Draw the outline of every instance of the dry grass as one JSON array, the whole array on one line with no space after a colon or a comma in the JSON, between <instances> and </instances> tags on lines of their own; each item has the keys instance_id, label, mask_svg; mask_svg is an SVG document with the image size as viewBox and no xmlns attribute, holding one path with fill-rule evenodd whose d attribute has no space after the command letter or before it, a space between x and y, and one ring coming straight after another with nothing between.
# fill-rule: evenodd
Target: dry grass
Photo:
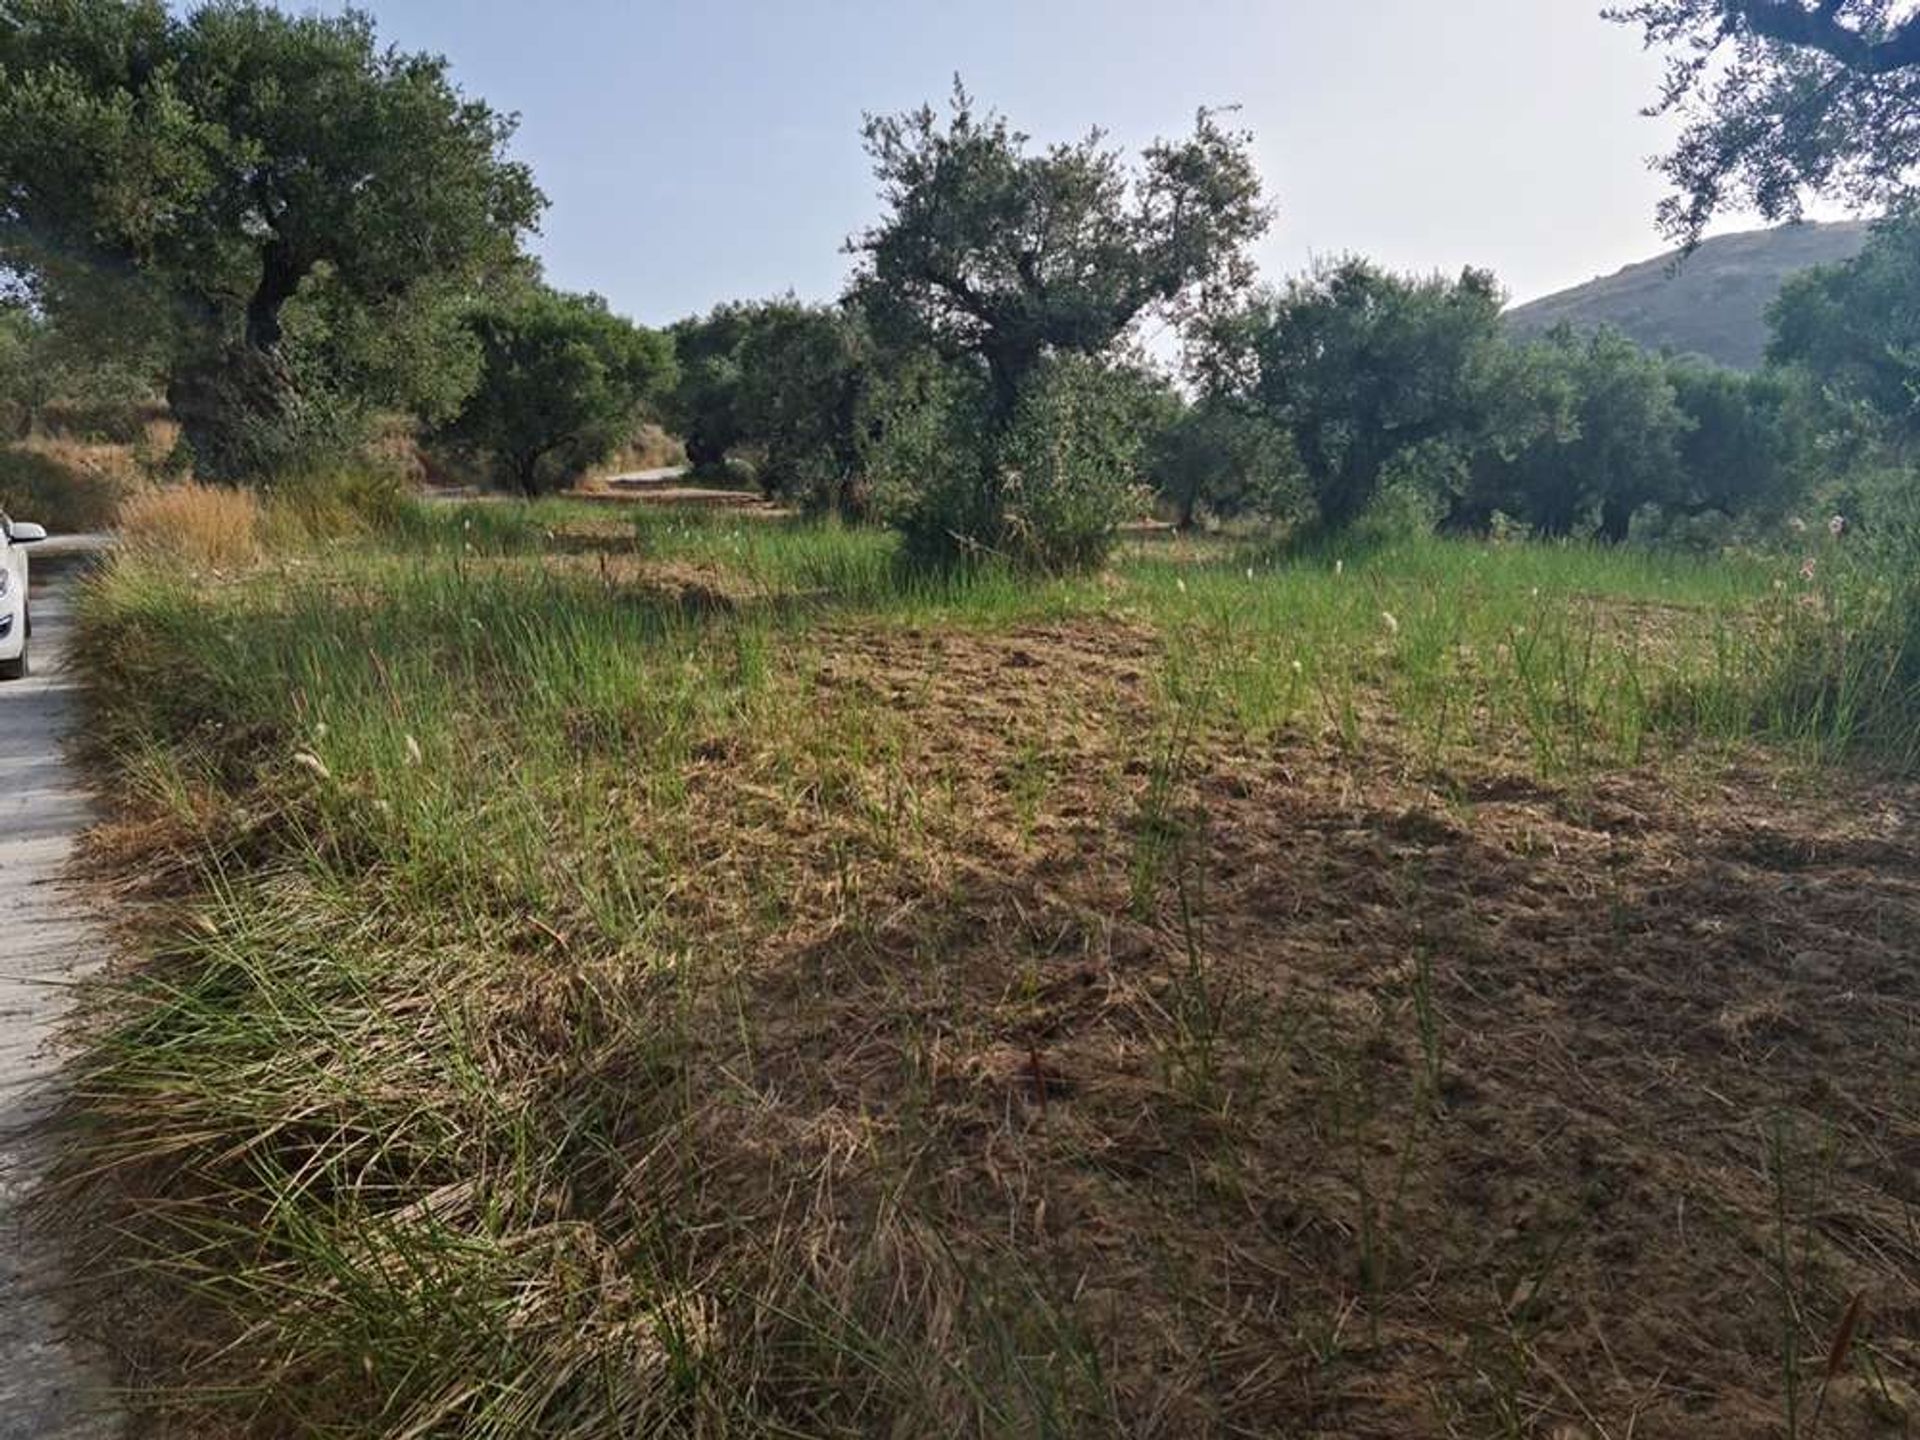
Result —
<instances>
[{"instance_id":1,"label":"dry grass","mask_svg":"<svg viewBox=\"0 0 1920 1440\"><path fill-rule=\"evenodd\" d=\"M111 528L122 504L146 484L132 447L39 436L32 440L0 448L0 508L19 519L29 519L64 533Z\"/></svg>"},{"instance_id":2,"label":"dry grass","mask_svg":"<svg viewBox=\"0 0 1920 1440\"><path fill-rule=\"evenodd\" d=\"M149 488L129 498L121 507L119 517L120 541L130 555L211 570L234 570L260 557L263 507L254 491L187 482Z\"/></svg>"},{"instance_id":3,"label":"dry grass","mask_svg":"<svg viewBox=\"0 0 1920 1440\"><path fill-rule=\"evenodd\" d=\"M160 1322L118 1337L177 1433L467 1436L801 1435L1801 1437L1871 1435L1919 1368L1920 1005L1908 939L1920 924L1920 793L1832 771L1813 793L1764 750L1564 741L1595 715L1570 681L1540 703L1467 689L1458 743L1420 709L1421 584L1396 575L1118 574L1070 598L931 590L890 611L845 536L643 518L626 553L604 519L565 537L538 514L489 507L420 525L400 552L246 577L209 593L125 566L90 597L83 653L123 820L100 836L101 858L146 886L133 966L104 993L75 1087L68 1172L107 1286L135 1278ZM1530 596L1527 556L1480 561L1475 591L1513 589L1533 632L1563 600ZM1283 641L1212 617L1229 585L1284 618ZM1316 588L1359 617L1310 650ZM1254 684L1262 662L1301 703Z\"/></svg>"}]
</instances>

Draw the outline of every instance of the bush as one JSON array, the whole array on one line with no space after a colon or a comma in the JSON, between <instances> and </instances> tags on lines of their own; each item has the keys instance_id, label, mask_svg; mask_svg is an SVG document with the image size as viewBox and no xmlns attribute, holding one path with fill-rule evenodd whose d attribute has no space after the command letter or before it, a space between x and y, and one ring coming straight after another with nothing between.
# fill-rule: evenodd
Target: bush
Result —
<instances>
[{"instance_id":1,"label":"bush","mask_svg":"<svg viewBox=\"0 0 1920 1440\"><path fill-rule=\"evenodd\" d=\"M120 513L121 544L126 553L208 569L234 569L253 561L260 553L263 512L259 497L252 491L190 482L150 489L127 500Z\"/></svg>"},{"instance_id":2,"label":"bush","mask_svg":"<svg viewBox=\"0 0 1920 1440\"><path fill-rule=\"evenodd\" d=\"M216 356L174 379L173 408L183 427L175 467L205 480L257 482L294 471L344 462L361 451L374 431L374 416L353 396L312 383L302 389L264 363L242 355Z\"/></svg>"},{"instance_id":3,"label":"bush","mask_svg":"<svg viewBox=\"0 0 1920 1440\"><path fill-rule=\"evenodd\" d=\"M1064 356L1047 366L1030 385L998 439L985 439L979 391L953 378L933 379L888 412L877 496L881 511L903 533L910 559L938 567L996 558L1024 570L1053 573L1094 568L1109 555L1121 524L1146 512L1150 498L1138 479L1144 442L1138 405L1139 387L1128 376L1081 356Z\"/></svg>"}]
</instances>

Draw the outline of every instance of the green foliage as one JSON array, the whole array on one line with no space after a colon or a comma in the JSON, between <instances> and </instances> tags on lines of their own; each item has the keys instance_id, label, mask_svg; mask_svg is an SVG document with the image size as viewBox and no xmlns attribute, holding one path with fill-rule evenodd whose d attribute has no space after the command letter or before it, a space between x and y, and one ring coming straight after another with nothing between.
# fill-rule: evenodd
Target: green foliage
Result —
<instances>
[{"instance_id":1,"label":"green foliage","mask_svg":"<svg viewBox=\"0 0 1920 1440\"><path fill-rule=\"evenodd\" d=\"M677 381L663 404L666 423L681 437L690 463L697 472L717 467L745 436L738 410L741 377L740 352L745 340L768 306L744 302L719 305L706 316L686 318L670 327L677 364Z\"/></svg>"},{"instance_id":2,"label":"green foliage","mask_svg":"<svg viewBox=\"0 0 1920 1440\"><path fill-rule=\"evenodd\" d=\"M851 245L861 262L851 295L890 354L930 350L954 369L954 375L931 383L922 375L872 403L872 429L886 505L907 536L909 555L939 564L991 555L1040 570L1098 563L1122 518L1138 504L1133 470L1147 426L1134 374L1110 363L1138 317L1155 310L1178 319L1218 307L1251 278L1247 248L1269 223L1247 136L1228 131L1204 111L1187 140L1155 143L1133 168L1098 133L1038 152L997 113L979 113L958 82L945 123L930 106L903 115L868 118L864 134L888 214ZM923 384L927 409L914 414L909 396Z\"/></svg>"},{"instance_id":3,"label":"green foliage","mask_svg":"<svg viewBox=\"0 0 1920 1440\"><path fill-rule=\"evenodd\" d=\"M482 358L479 383L446 432L447 437L489 458L504 477L529 497L564 485L610 453L631 434L644 408L672 385L674 365L671 343L664 334L644 329L610 312L598 296L569 294L539 287L479 307L468 319Z\"/></svg>"},{"instance_id":4,"label":"green foliage","mask_svg":"<svg viewBox=\"0 0 1920 1440\"><path fill-rule=\"evenodd\" d=\"M265 5L229 2L175 14L156 0L20 0L0 36L0 261L27 277L38 299L55 318L131 327L161 336L171 358L169 397L205 472L239 474L283 448L257 433L286 419L295 435L309 422L294 399L312 364L285 353L289 306L314 282L332 292L315 309L369 316L369 333L390 334L385 319L516 263L518 242L544 204L525 167L503 157L513 123L457 91L441 58L381 48L366 14L291 16Z\"/></svg>"},{"instance_id":5,"label":"green foliage","mask_svg":"<svg viewBox=\"0 0 1920 1440\"><path fill-rule=\"evenodd\" d=\"M156 394L155 377L139 355L94 357L75 336L22 306L0 306L0 433L19 440L51 428L92 440L127 441L134 439Z\"/></svg>"},{"instance_id":6,"label":"green foliage","mask_svg":"<svg viewBox=\"0 0 1920 1440\"><path fill-rule=\"evenodd\" d=\"M1810 270L1788 281L1770 314L1773 335L1768 354L1772 364L1797 368L1812 376L1851 423L1903 445L1920 440L1920 213L1910 212L1877 225L1863 252L1851 262Z\"/></svg>"},{"instance_id":7,"label":"green foliage","mask_svg":"<svg viewBox=\"0 0 1920 1440\"><path fill-rule=\"evenodd\" d=\"M1610 330L1580 336L1564 327L1541 344L1516 349L1488 377L1498 383L1504 424L1484 437L1471 468L1470 501L1455 506L1455 517L1472 519L1464 528L1482 528L1493 509L1522 520L1544 536L1563 539L1587 522L1597 524L1599 536L1614 543L1626 538L1634 513L1644 505L1673 499L1682 483L1678 444L1689 422L1679 406L1666 364Z\"/></svg>"},{"instance_id":8,"label":"green foliage","mask_svg":"<svg viewBox=\"0 0 1920 1440\"><path fill-rule=\"evenodd\" d=\"M1156 492L1182 530L1191 527L1201 513L1224 521L1246 517L1277 518L1298 512L1305 507L1304 479L1290 434L1262 410L1228 397L1205 397L1191 406L1185 406L1156 429L1150 451L1151 473Z\"/></svg>"},{"instance_id":9,"label":"green foliage","mask_svg":"<svg viewBox=\"0 0 1920 1440\"><path fill-rule=\"evenodd\" d=\"M945 125L930 105L899 116L869 116L864 133L888 215L851 244L861 263L854 290L881 332L985 365L997 424L1011 419L1028 377L1054 353L1106 355L1141 314L1158 307L1179 314L1221 300L1251 278L1247 248L1269 224L1248 136L1227 130L1203 111L1190 138L1151 145L1132 170L1097 130L1081 141L1031 153L1028 139L994 112L980 113L957 81Z\"/></svg>"},{"instance_id":10,"label":"green foliage","mask_svg":"<svg viewBox=\"0 0 1920 1440\"><path fill-rule=\"evenodd\" d=\"M992 549L1021 568L1054 573L1093 568L1107 559L1122 523L1139 518L1147 508L1146 494L1138 482L1144 439L1141 392L1132 373L1082 356L1061 355L1025 385L1013 423L1000 438L997 451L999 536Z\"/></svg>"},{"instance_id":11,"label":"green foliage","mask_svg":"<svg viewBox=\"0 0 1920 1440\"><path fill-rule=\"evenodd\" d=\"M1096 566L1107 557L1122 523L1143 514L1148 496L1137 483L1147 431L1137 376L1084 357L1062 356L1028 379L1012 422L996 434L979 428L980 384L928 359L880 410L884 438L876 445L880 513L902 532L910 560L936 568L996 561L1023 570L1053 574Z\"/></svg>"},{"instance_id":12,"label":"green foliage","mask_svg":"<svg viewBox=\"0 0 1920 1440\"><path fill-rule=\"evenodd\" d=\"M858 317L841 308L806 306L788 299L760 308L738 351L739 382L734 406L738 430L762 449L758 480L769 494L797 501L809 510L833 510L853 520L865 516L870 497L864 471L870 395L874 383L872 346Z\"/></svg>"},{"instance_id":13,"label":"green foliage","mask_svg":"<svg viewBox=\"0 0 1920 1440\"><path fill-rule=\"evenodd\" d=\"M1872 209L1908 195L1920 156L1920 131L1910 119L1920 106L1920 16L1903 0L1638 0L1608 11L1609 18L1640 28L1650 46L1672 51L1666 84L1656 112L1681 117L1685 128L1662 168L1677 190L1660 208L1668 231L1694 242L1717 213L1750 206L1770 219L1797 218L1807 193L1824 194Z\"/></svg>"},{"instance_id":14,"label":"green foliage","mask_svg":"<svg viewBox=\"0 0 1920 1440\"><path fill-rule=\"evenodd\" d=\"M1669 509L1690 516L1714 510L1729 516L1776 518L1804 493L1814 466L1815 425L1808 386L1796 375L1775 370L1749 375L1696 362L1680 361L1670 364L1667 374L1686 424L1678 440L1679 492L1665 500Z\"/></svg>"},{"instance_id":15,"label":"green foliage","mask_svg":"<svg viewBox=\"0 0 1920 1440\"><path fill-rule=\"evenodd\" d=\"M1394 276L1361 259L1350 259L1321 268L1209 329L1203 366L1290 433L1324 528L1335 532L1352 524L1372 502L1389 467L1436 443L1465 445L1483 429L1481 373L1499 342L1501 295L1490 273L1468 270L1457 279Z\"/></svg>"}]
</instances>

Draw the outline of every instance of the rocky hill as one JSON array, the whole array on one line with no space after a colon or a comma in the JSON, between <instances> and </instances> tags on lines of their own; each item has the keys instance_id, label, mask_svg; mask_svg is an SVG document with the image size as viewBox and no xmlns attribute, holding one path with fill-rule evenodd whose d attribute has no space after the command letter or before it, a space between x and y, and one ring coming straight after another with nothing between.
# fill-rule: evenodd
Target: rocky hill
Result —
<instances>
[{"instance_id":1,"label":"rocky hill","mask_svg":"<svg viewBox=\"0 0 1920 1440\"><path fill-rule=\"evenodd\" d=\"M1699 354L1735 368L1754 369L1762 363L1767 337L1765 312L1788 275L1812 266L1845 261L1859 252L1869 231L1866 222L1808 223L1710 238L1682 261L1676 251L1509 310L1508 320L1519 335L1538 335L1565 321L1582 330L1609 324L1649 348Z\"/></svg>"}]
</instances>

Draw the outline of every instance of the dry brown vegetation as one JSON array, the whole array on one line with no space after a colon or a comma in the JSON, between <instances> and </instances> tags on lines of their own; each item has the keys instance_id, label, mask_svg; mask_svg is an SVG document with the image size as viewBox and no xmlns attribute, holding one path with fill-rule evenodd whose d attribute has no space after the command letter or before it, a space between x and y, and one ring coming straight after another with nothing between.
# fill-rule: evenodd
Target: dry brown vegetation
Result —
<instances>
[{"instance_id":1,"label":"dry brown vegetation","mask_svg":"<svg viewBox=\"0 0 1920 1440\"><path fill-rule=\"evenodd\" d=\"M208 569L236 569L259 557L263 512L258 496L250 490L185 482L141 491L121 502L117 524L121 541L130 553L151 559L176 560Z\"/></svg>"}]
</instances>

